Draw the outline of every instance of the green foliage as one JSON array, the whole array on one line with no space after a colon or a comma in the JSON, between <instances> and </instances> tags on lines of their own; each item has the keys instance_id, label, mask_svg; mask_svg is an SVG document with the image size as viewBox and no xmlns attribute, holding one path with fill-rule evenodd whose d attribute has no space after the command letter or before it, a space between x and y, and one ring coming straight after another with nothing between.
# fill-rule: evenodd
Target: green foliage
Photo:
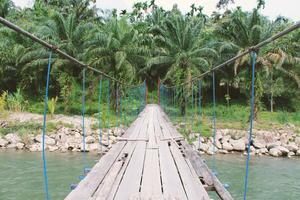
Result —
<instances>
[{"instance_id":1,"label":"green foliage","mask_svg":"<svg viewBox=\"0 0 300 200\"><path fill-rule=\"evenodd\" d=\"M48 108L51 115L52 116L53 116L55 111L56 105L58 98L59 97L54 97L56 98L51 98L48 102Z\"/></svg>"},{"instance_id":2,"label":"green foliage","mask_svg":"<svg viewBox=\"0 0 300 200\"><path fill-rule=\"evenodd\" d=\"M16 92L12 94L8 94L7 97L6 102L7 100L7 106L10 111L21 112L22 110L23 112L26 107L28 103L29 102L25 100L21 92L20 88L18 88Z\"/></svg>"},{"instance_id":3,"label":"green foliage","mask_svg":"<svg viewBox=\"0 0 300 200\"><path fill-rule=\"evenodd\" d=\"M0 112L4 112L4 111L6 107L6 100L8 92L7 94L7 92L3 92L0 97Z\"/></svg>"}]
</instances>

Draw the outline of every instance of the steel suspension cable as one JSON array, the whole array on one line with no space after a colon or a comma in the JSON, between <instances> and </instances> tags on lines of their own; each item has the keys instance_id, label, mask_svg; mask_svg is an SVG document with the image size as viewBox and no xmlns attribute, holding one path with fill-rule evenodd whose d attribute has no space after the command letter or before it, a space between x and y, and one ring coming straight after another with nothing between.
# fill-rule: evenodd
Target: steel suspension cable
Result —
<instances>
[{"instance_id":1,"label":"steel suspension cable","mask_svg":"<svg viewBox=\"0 0 300 200\"><path fill-rule=\"evenodd\" d=\"M106 77L123 85L130 87L135 87L136 85L127 84L125 81L117 79L113 77L102 71L88 65L80 61L61 50L56 46L49 43L37 37L32 34L9 21L1 17L0 18L0 23L1 23L14 31L23 35L38 43L54 52L58 53L58 54L76 64L77 65L87 69L91 70L100 74Z\"/></svg>"},{"instance_id":2,"label":"steel suspension cable","mask_svg":"<svg viewBox=\"0 0 300 200\"><path fill-rule=\"evenodd\" d=\"M199 115L198 113L199 118L198 127L199 127L198 142L198 148L200 151L201 141L201 133L202 123L201 125L202 121L202 107L201 109L202 103L201 101L202 97L202 83L200 79L198 82L199 97L198 102L199 100L198 108L199 106Z\"/></svg>"},{"instance_id":3,"label":"steel suspension cable","mask_svg":"<svg viewBox=\"0 0 300 200\"><path fill-rule=\"evenodd\" d=\"M185 85L191 82L199 79L202 78L207 75L211 74L212 71L215 71L230 64L253 51L257 51L258 50L264 46L286 35L295 30L300 28L300 20L293 25L282 31L257 44L249 48L235 56L228 60L220 64L201 74L192 78L192 79L183 83L171 86L166 86L169 88Z\"/></svg>"},{"instance_id":4,"label":"steel suspension cable","mask_svg":"<svg viewBox=\"0 0 300 200\"><path fill-rule=\"evenodd\" d=\"M213 125L212 123L213 127L212 127L213 129L213 158L212 169L214 174L216 175L217 171L216 173L216 162L215 158L216 148L216 93L215 76L215 71L212 71L212 78L213 86L212 84L213 90L213 104L212 113L213 113L212 117Z\"/></svg>"}]
</instances>

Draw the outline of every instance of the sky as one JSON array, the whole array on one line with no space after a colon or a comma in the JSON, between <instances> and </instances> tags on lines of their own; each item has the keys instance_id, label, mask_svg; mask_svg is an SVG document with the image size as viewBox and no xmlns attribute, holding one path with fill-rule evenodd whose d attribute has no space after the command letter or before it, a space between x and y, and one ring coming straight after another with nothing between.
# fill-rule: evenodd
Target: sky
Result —
<instances>
[{"instance_id":1,"label":"sky","mask_svg":"<svg viewBox=\"0 0 300 200\"><path fill-rule=\"evenodd\" d=\"M265 0L266 4L265 9L262 10L262 14L268 16L271 20L275 19L279 15L287 17L296 21L300 21L300 0ZM156 4L165 8L166 9L172 9L173 4L177 4L180 10L185 13L190 10L190 5L194 3L198 6L199 5L203 6L205 14L209 15L216 10L216 5L219 0L156 0ZM111 9L115 8L119 10L123 9L130 10L133 4L139 0L97 0L96 5L98 8L107 9ZM231 9L237 6L241 6L244 10L251 11L256 5L257 0L235 0L235 4L230 6ZM16 5L22 7L30 7L35 0L12 0Z\"/></svg>"}]
</instances>

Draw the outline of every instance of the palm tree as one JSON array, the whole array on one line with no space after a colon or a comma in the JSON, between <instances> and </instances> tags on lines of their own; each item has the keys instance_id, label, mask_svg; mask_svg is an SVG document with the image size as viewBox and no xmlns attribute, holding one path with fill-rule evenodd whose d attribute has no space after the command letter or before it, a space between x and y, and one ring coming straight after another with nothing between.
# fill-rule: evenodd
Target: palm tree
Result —
<instances>
[{"instance_id":1,"label":"palm tree","mask_svg":"<svg viewBox=\"0 0 300 200\"><path fill-rule=\"evenodd\" d=\"M123 16L123 18L119 20L114 18L109 21L102 27L98 27L93 30L88 34L85 45L86 47L85 55L88 63L89 64L98 68L104 71L113 77L117 79L126 80L126 82L131 83L136 77L136 72L140 65L144 65L148 51L144 46L138 45L139 41L138 32L127 22L127 18ZM117 86L117 82L113 82L112 87L111 97L115 107L116 105L115 99L114 97Z\"/></svg>"},{"instance_id":2,"label":"palm tree","mask_svg":"<svg viewBox=\"0 0 300 200\"><path fill-rule=\"evenodd\" d=\"M216 34L220 36L230 45L237 47L238 51L236 52L237 54L244 51L248 48L255 45L271 36L272 35L277 24L276 22L270 23L268 19L260 15L257 9L254 9L252 13L246 13L241 10L241 8L239 8L224 18L219 22L219 26L216 26ZM265 53L261 50L258 54L256 62L257 64L255 87L255 107L254 118L257 119L257 114L259 110L259 106L264 93L263 84L263 75L268 69L267 61L265 55ZM250 94L249 77L250 79L250 69L251 69L249 65L250 55L247 55L235 61L234 67L234 73L239 76L236 79L241 91L246 94Z\"/></svg>"},{"instance_id":3,"label":"palm tree","mask_svg":"<svg viewBox=\"0 0 300 200\"><path fill-rule=\"evenodd\" d=\"M185 82L191 81L192 76L198 75L203 72L209 69L211 65L210 59L216 55L215 51L205 45L205 41L199 39L204 29L203 27L203 23L197 18L190 20L181 15L176 14L177 12L174 13L168 17L164 23L163 26L156 30L160 36L155 38L159 54L148 61L147 68L152 71L159 70L162 76L166 73L165 80L173 84L179 84ZM185 100L184 96L189 95L189 92L186 94L181 93L181 114L185 115ZM192 85L188 84L182 91L190 91Z\"/></svg>"},{"instance_id":4,"label":"palm tree","mask_svg":"<svg viewBox=\"0 0 300 200\"><path fill-rule=\"evenodd\" d=\"M8 14L10 10L14 7L14 5L13 1L9 0L1 0L0 3L0 17L5 18Z\"/></svg>"}]
</instances>

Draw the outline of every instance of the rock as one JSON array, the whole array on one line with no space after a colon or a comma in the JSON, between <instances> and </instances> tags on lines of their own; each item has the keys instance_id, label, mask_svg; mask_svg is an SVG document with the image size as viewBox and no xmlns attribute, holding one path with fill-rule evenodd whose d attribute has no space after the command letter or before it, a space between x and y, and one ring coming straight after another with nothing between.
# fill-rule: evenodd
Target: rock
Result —
<instances>
[{"instance_id":1,"label":"rock","mask_svg":"<svg viewBox=\"0 0 300 200\"><path fill-rule=\"evenodd\" d=\"M295 156L295 153L293 152L289 152L287 156L290 157Z\"/></svg>"},{"instance_id":2,"label":"rock","mask_svg":"<svg viewBox=\"0 0 300 200\"><path fill-rule=\"evenodd\" d=\"M5 147L8 149L16 149L17 147L18 146L14 143L10 143L12 144L9 144Z\"/></svg>"},{"instance_id":3,"label":"rock","mask_svg":"<svg viewBox=\"0 0 300 200\"><path fill-rule=\"evenodd\" d=\"M262 149L257 149L255 152L258 154L264 154L268 153L268 149L266 148L260 148Z\"/></svg>"},{"instance_id":4,"label":"rock","mask_svg":"<svg viewBox=\"0 0 300 200\"><path fill-rule=\"evenodd\" d=\"M8 141L4 139L0 139L0 147L5 147L10 143Z\"/></svg>"},{"instance_id":5,"label":"rock","mask_svg":"<svg viewBox=\"0 0 300 200\"><path fill-rule=\"evenodd\" d=\"M296 144L292 142L293 143L289 143L289 144L285 146L288 150L293 152L297 152L297 151L299 148Z\"/></svg>"},{"instance_id":6,"label":"rock","mask_svg":"<svg viewBox=\"0 0 300 200\"><path fill-rule=\"evenodd\" d=\"M229 143L228 142L224 142L222 145L222 149L228 151L232 151L233 150L233 146Z\"/></svg>"},{"instance_id":7,"label":"rock","mask_svg":"<svg viewBox=\"0 0 300 200\"><path fill-rule=\"evenodd\" d=\"M56 146L48 146L49 151L52 152L57 151L59 148Z\"/></svg>"},{"instance_id":8,"label":"rock","mask_svg":"<svg viewBox=\"0 0 300 200\"><path fill-rule=\"evenodd\" d=\"M224 143L228 143L231 138L231 136L230 135L226 135L222 137L221 142Z\"/></svg>"},{"instance_id":9,"label":"rock","mask_svg":"<svg viewBox=\"0 0 300 200\"><path fill-rule=\"evenodd\" d=\"M24 148L25 144L23 143L18 143L17 142L16 147L18 150L22 150Z\"/></svg>"},{"instance_id":10,"label":"rock","mask_svg":"<svg viewBox=\"0 0 300 200\"><path fill-rule=\"evenodd\" d=\"M238 151L244 151L245 149L245 143L243 139L238 139L240 140L230 140L230 142L233 148L233 150Z\"/></svg>"},{"instance_id":11,"label":"rock","mask_svg":"<svg viewBox=\"0 0 300 200\"><path fill-rule=\"evenodd\" d=\"M209 147L209 145L204 143L201 143L200 146L200 150L205 152L208 151Z\"/></svg>"},{"instance_id":12,"label":"rock","mask_svg":"<svg viewBox=\"0 0 300 200\"><path fill-rule=\"evenodd\" d=\"M50 145L55 145L56 143L55 139L52 138L46 135L45 136L45 144ZM42 135L41 134L36 136L35 135L34 141L39 142L37 143L42 143Z\"/></svg>"},{"instance_id":13,"label":"rock","mask_svg":"<svg viewBox=\"0 0 300 200\"><path fill-rule=\"evenodd\" d=\"M300 146L300 137L296 137L295 139L295 143L299 146Z\"/></svg>"},{"instance_id":14,"label":"rock","mask_svg":"<svg viewBox=\"0 0 300 200\"><path fill-rule=\"evenodd\" d=\"M95 142L95 138L92 136L87 136L85 139L86 144L91 144Z\"/></svg>"},{"instance_id":15,"label":"rock","mask_svg":"<svg viewBox=\"0 0 300 200\"><path fill-rule=\"evenodd\" d=\"M289 152L290 151L286 148L282 146L276 146L275 148L281 151L283 156L287 156Z\"/></svg>"},{"instance_id":16,"label":"rock","mask_svg":"<svg viewBox=\"0 0 300 200\"><path fill-rule=\"evenodd\" d=\"M31 152L42 151L42 147L41 144L33 144L29 146L29 149Z\"/></svg>"},{"instance_id":17,"label":"rock","mask_svg":"<svg viewBox=\"0 0 300 200\"><path fill-rule=\"evenodd\" d=\"M5 139L10 143L16 144L17 143L21 142L21 138L16 134L12 133L10 133L6 135L5 134L4 139Z\"/></svg>"},{"instance_id":18,"label":"rock","mask_svg":"<svg viewBox=\"0 0 300 200\"><path fill-rule=\"evenodd\" d=\"M94 143L89 145L89 150L92 151L96 151L100 148L98 143Z\"/></svg>"},{"instance_id":19,"label":"rock","mask_svg":"<svg viewBox=\"0 0 300 200\"><path fill-rule=\"evenodd\" d=\"M269 150L276 147L281 145L281 142L280 141L276 141L278 142L267 143L267 145L266 145Z\"/></svg>"},{"instance_id":20,"label":"rock","mask_svg":"<svg viewBox=\"0 0 300 200\"><path fill-rule=\"evenodd\" d=\"M269 151L269 154L274 157L278 157L282 155L282 153L279 149L275 148L271 148Z\"/></svg>"},{"instance_id":21,"label":"rock","mask_svg":"<svg viewBox=\"0 0 300 200\"><path fill-rule=\"evenodd\" d=\"M224 154L228 154L228 151L226 150L218 150L218 153Z\"/></svg>"},{"instance_id":22,"label":"rock","mask_svg":"<svg viewBox=\"0 0 300 200\"><path fill-rule=\"evenodd\" d=\"M300 148L298 151L297 149L296 155L299 156L300 156Z\"/></svg>"},{"instance_id":23,"label":"rock","mask_svg":"<svg viewBox=\"0 0 300 200\"><path fill-rule=\"evenodd\" d=\"M266 143L262 140L254 139L253 141L253 145L254 147L259 149L264 148L266 147Z\"/></svg>"}]
</instances>

